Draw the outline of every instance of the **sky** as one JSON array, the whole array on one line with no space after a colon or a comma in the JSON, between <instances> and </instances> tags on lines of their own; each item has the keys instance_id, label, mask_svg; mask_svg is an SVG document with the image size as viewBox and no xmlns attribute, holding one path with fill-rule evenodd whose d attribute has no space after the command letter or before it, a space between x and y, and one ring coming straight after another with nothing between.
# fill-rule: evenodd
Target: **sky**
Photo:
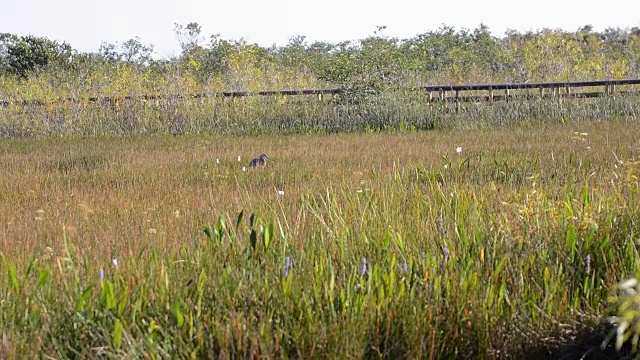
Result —
<instances>
[{"instance_id":1,"label":"sky","mask_svg":"<svg viewBox=\"0 0 640 360\"><path fill-rule=\"evenodd\" d=\"M85 52L97 51L101 42L122 43L137 36L145 44L154 45L154 58L166 58L179 54L180 48L174 33L174 23L185 24L196 22L201 25L203 35L207 38L214 34L220 34L223 39L238 40L242 38L262 46L285 45L292 36L303 35L310 43L317 40L333 42L362 39L372 34L378 26L387 26L384 34L392 37L407 38L440 28L443 24L458 29L476 29L481 23L488 26L493 35L501 36L509 29L525 32L551 28L572 31L589 24L598 32L610 27L629 28L640 25L640 0L579 1L573 0L539 0L523 2L504 0L474 0L432 1L324 0L320 1L266 0L221 1L188 0L3 0L0 9L0 33L43 36L60 42L65 41L75 49Z\"/></svg>"}]
</instances>

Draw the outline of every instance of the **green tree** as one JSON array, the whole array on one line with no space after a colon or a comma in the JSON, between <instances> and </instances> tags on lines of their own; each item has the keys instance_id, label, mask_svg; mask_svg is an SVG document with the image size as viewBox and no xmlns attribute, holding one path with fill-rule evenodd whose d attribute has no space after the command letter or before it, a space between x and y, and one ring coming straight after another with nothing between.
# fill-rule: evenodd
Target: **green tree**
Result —
<instances>
[{"instance_id":1,"label":"green tree","mask_svg":"<svg viewBox=\"0 0 640 360\"><path fill-rule=\"evenodd\" d=\"M19 37L11 34L4 34L0 40L3 44L0 48L0 55L4 55L2 61L6 73L25 79L31 74L38 70L42 70L52 65L60 66L65 68L70 67L73 63L73 57L74 53L72 48L69 44L52 41L44 37L38 37L31 35Z\"/></svg>"},{"instance_id":2,"label":"green tree","mask_svg":"<svg viewBox=\"0 0 640 360\"><path fill-rule=\"evenodd\" d=\"M123 61L132 65L143 66L149 65L152 61L153 45L150 44L146 45L142 43L139 37L135 37L126 41L123 44L102 42L98 51L99 56L106 62L113 64Z\"/></svg>"}]
</instances>

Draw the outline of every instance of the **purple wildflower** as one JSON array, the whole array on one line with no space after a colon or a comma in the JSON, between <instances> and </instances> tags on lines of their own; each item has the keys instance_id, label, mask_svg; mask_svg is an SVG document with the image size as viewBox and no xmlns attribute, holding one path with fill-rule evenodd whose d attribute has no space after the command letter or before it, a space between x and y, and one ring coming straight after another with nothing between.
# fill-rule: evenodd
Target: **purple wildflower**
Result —
<instances>
[{"instance_id":1,"label":"purple wildflower","mask_svg":"<svg viewBox=\"0 0 640 360\"><path fill-rule=\"evenodd\" d=\"M361 266L361 275L364 275L367 271L367 262L366 258L363 257L362 259Z\"/></svg>"},{"instance_id":2,"label":"purple wildflower","mask_svg":"<svg viewBox=\"0 0 640 360\"><path fill-rule=\"evenodd\" d=\"M290 265L290 258L288 255L285 259L285 264L284 268L282 272L282 276L285 277L287 277L289 273Z\"/></svg>"},{"instance_id":3,"label":"purple wildflower","mask_svg":"<svg viewBox=\"0 0 640 360\"><path fill-rule=\"evenodd\" d=\"M589 273L590 273L591 269L591 259L590 255L586 255L586 260L585 258L586 266L586 272Z\"/></svg>"},{"instance_id":4,"label":"purple wildflower","mask_svg":"<svg viewBox=\"0 0 640 360\"><path fill-rule=\"evenodd\" d=\"M421 259L423 259L423 261L426 257L426 252L422 251L424 252L421 252Z\"/></svg>"},{"instance_id":5,"label":"purple wildflower","mask_svg":"<svg viewBox=\"0 0 640 360\"><path fill-rule=\"evenodd\" d=\"M441 262L441 267L443 267L447 264L450 254L450 252L448 248L446 247L444 247L443 252L444 257L442 263Z\"/></svg>"},{"instance_id":6,"label":"purple wildflower","mask_svg":"<svg viewBox=\"0 0 640 360\"><path fill-rule=\"evenodd\" d=\"M101 268L99 271L99 279L101 283L104 279L104 270Z\"/></svg>"},{"instance_id":7,"label":"purple wildflower","mask_svg":"<svg viewBox=\"0 0 640 360\"><path fill-rule=\"evenodd\" d=\"M403 273L407 273L408 271L408 264L405 262L402 267L402 271Z\"/></svg>"}]
</instances>

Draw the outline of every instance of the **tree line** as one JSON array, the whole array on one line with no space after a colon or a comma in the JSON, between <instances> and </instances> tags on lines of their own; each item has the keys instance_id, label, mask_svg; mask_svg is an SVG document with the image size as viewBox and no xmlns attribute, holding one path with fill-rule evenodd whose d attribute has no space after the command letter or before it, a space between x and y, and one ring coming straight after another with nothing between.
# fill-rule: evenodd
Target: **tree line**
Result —
<instances>
[{"instance_id":1,"label":"tree line","mask_svg":"<svg viewBox=\"0 0 640 360\"><path fill-rule=\"evenodd\" d=\"M204 36L199 23L175 24L174 34L181 47L180 55L167 59L153 59L153 44L145 44L137 37L121 43L102 43L97 52L79 52L69 44L34 35L20 36L8 33L0 34L0 95L25 96L96 94L134 95L153 92L254 91L336 86L362 94L377 93L389 89L434 84L564 81L637 78L640 67L640 28L625 29L611 28L598 32L588 25L573 31L550 29L526 32L509 31L501 36L494 36L484 24L472 30L445 26L404 39L387 36L382 25L365 39L335 43L323 42L310 42L303 36L294 36L286 45L266 47L240 40L223 39L220 35Z\"/></svg>"}]
</instances>

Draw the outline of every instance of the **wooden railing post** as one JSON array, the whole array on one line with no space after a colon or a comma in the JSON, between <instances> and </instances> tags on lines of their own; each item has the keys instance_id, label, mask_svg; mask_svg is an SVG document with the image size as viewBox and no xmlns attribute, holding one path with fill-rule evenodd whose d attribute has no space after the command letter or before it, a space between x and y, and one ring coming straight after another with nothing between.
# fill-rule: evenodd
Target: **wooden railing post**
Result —
<instances>
[{"instance_id":1,"label":"wooden railing post","mask_svg":"<svg viewBox=\"0 0 640 360\"><path fill-rule=\"evenodd\" d=\"M421 87L422 91L428 91L430 104L438 101L447 102L446 91L455 91L455 97L451 96L450 101L456 101L456 111L461 111L461 103L471 98L477 99L478 95L464 96L468 90L480 95L485 89L489 92L488 102L492 103L499 100L503 100L503 96L494 96L494 90L504 91L504 100L508 102L523 95L528 97L538 90L541 98L561 98L592 97L600 95L611 96L615 94L617 85L630 86L632 91L636 91L636 85L640 85L640 79L630 79L626 80L611 80L541 83L486 84L472 85L437 85ZM241 91L231 91L211 94L207 93L195 94L170 95L162 99L161 103L195 99L197 103L202 103L204 97L222 97L224 102L229 101L233 103L237 101L246 105L248 96L282 96L286 103L290 101L289 96L304 95L317 95L320 102L325 100L325 94L337 99L340 89L304 89L302 90L273 90L253 92ZM139 96L116 98L110 98L98 96L82 98L62 98L52 101L62 103L103 103L107 105L119 104L120 102L141 101L151 104L160 99L159 95L144 94ZM51 102L41 101L37 99L17 100L0 99L0 107L9 107L11 103L26 107L40 106ZM595 88L599 90L595 92L583 92L571 89L572 87L585 88ZM511 96L510 89L525 89ZM549 94L545 94L545 89L550 89ZM431 104L429 109L433 110ZM481 94L480 98L485 98Z\"/></svg>"}]
</instances>

